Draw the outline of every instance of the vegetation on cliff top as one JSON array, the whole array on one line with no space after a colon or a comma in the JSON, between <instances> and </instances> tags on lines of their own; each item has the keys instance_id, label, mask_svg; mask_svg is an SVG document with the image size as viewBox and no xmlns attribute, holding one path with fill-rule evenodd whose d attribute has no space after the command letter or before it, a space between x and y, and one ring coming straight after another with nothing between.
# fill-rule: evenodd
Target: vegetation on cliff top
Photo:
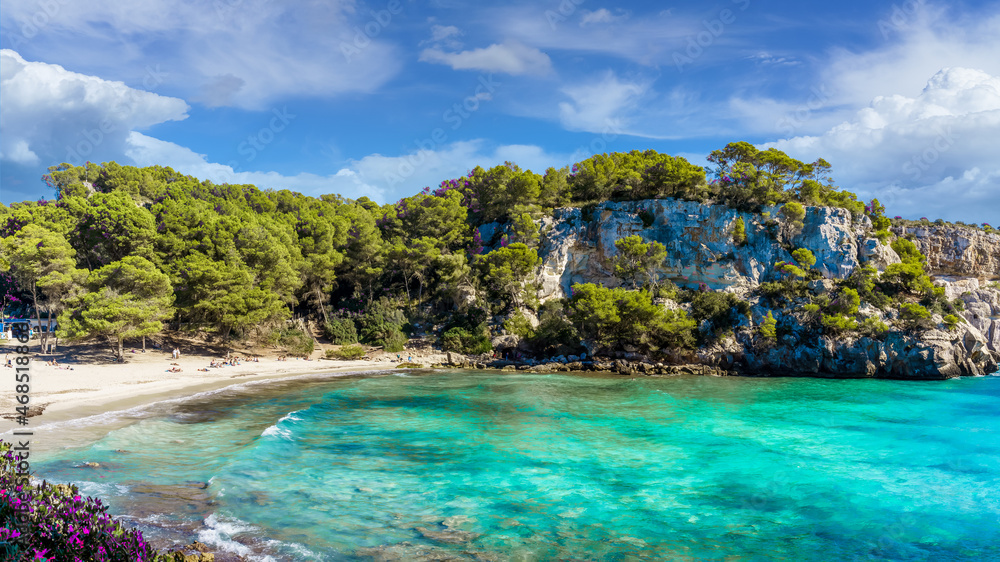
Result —
<instances>
[{"instance_id":1,"label":"vegetation on cliff top","mask_svg":"<svg viewBox=\"0 0 1000 562\"><path fill-rule=\"evenodd\" d=\"M638 349L654 354L704 344L749 321L747 306L734 296L708 297L705 290L681 290L663 278L664 245L634 236L617 241L618 261L609 265L624 282L619 290L581 284L565 302L540 305L533 282L538 264L539 219L557 206L576 205L588 210L601 201L668 197L723 204L751 213L775 205L789 235L802 228L805 204L846 207L857 220L866 214L887 238L890 224L877 200L867 206L833 185L826 161L802 163L775 149L761 151L741 141L711 153L712 174L680 158L651 151L595 155L570 167L537 174L511 163L473 171L390 205L329 195L314 198L288 191L263 190L251 185L216 185L161 167L135 168L114 163L54 166L44 179L57 193L57 200L18 203L0 209L1 266L10 270L0 278L4 307L58 320L61 337L104 336L120 356L124 342L174 328L283 345L293 353L308 354L312 347L285 326L292 315L313 316L331 340L344 345L363 342L398 351L418 326L436 326L446 349L474 353L490 351L490 337L505 332L521 336L537 354L579 348L582 341L602 349ZM905 260L880 276L864 267L829 296L812 296L807 283L819 278L807 249L793 252L796 262L776 264L784 279L759 288L776 308L808 300L816 328L832 332L865 331L863 315L857 306L843 306L844 298L880 308L909 299L938 314L954 312L930 284L914 246L898 239L893 246ZM736 246L746 243L747 225L740 218L730 233ZM500 241L482 239L480 234L499 222ZM679 303L681 308L663 308L660 298ZM641 221L648 227L655 219L647 210ZM906 323L911 328L927 325L920 319Z\"/></svg>"}]
</instances>

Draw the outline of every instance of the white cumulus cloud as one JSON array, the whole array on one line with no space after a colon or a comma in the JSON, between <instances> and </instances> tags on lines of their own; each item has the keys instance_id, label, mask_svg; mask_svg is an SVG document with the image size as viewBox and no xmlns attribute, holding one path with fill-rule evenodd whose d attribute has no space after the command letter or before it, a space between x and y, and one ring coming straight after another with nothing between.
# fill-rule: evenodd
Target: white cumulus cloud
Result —
<instances>
[{"instance_id":1,"label":"white cumulus cloud","mask_svg":"<svg viewBox=\"0 0 1000 562\"><path fill-rule=\"evenodd\" d=\"M647 90L648 84L621 80L611 71L604 74L599 80L589 83L564 87L561 91L571 100L559 103L559 116L563 126L570 130L593 132L605 132L609 130L619 130L626 125L628 115L634 111L640 99Z\"/></svg>"},{"instance_id":2,"label":"white cumulus cloud","mask_svg":"<svg viewBox=\"0 0 1000 562\"><path fill-rule=\"evenodd\" d=\"M70 2L63 0L18 0L0 5L0 23L7 45L30 44L32 55L98 76L126 81L141 80L144 67L160 65L165 73L165 88L183 93L184 97L211 105L232 105L248 109L264 109L282 97L301 95L321 97L350 92L371 92L393 77L403 65L399 50L389 39L410 7L406 2L398 12L390 13L385 3L373 9L363 8L354 0L287 2L268 0L207 0L203 1L145 0L136 3L113 0Z\"/></svg>"},{"instance_id":3,"label":"white cumulus cloud","mask_svg":"<svg viewBox=\"0 0 1000 562\"><path fill-rule=\"evenodd\" d=\"M580 27L585 27L589 25L614 23L614 22L628 19L628 14L622 13L617 15L613 14L606 8L602 8L595 11L583 11L580 20Z\"/></svg>"},{"instance_id":4,"label":"white cumulus cloud","mask_svg":"<svg viewBox=\"0 0 1000 562\"><path fill-rule=\"evenodd\" d=\"M436 47L427 48L421 52L419 61L449 65L456 70L478 70L488 72L497 72L515 75L531 74L535 75L546 74L551 71L551 60L547 55L536 48L530 47L518 42L506 42L482 48L458 52L448 52Z\"/></svg>"},{"instance_id":5,"label":"white cumulus cloud","mask_svg":"<svg viewBox=\"0 0 1000 562\"><path fill-rule=\"evenodd\" d=\"M840 185L865 197L877 197L886 205L888 214L971 221L995 221L1000 204L1000 89L1000 78L980 70L956 67L943 69L930 78L923 90L912 96L901 95L879 96L852 118L819 135L793 137L768 144L806 161L821 157L831 162L835 177Z\"/></svg>"},{"instance_id":6,"label":"white cumulus cloud","mask_svg":"<svg viewBox=\"0 0 1000 562\"><path fill-rule=\"evenodd\" d=\"M188 105L182 100L131 88L122 83L71 72L58 65L26 61L16 51L0 50L0 90L3 102L0 106L0 159L16 164L33 165L41 161L56 163L66 161L78 165L89 159L99 160L103 155L119 155L130 131L169 121L184 120L187 116Z\"/></svg>"}]
</instances>

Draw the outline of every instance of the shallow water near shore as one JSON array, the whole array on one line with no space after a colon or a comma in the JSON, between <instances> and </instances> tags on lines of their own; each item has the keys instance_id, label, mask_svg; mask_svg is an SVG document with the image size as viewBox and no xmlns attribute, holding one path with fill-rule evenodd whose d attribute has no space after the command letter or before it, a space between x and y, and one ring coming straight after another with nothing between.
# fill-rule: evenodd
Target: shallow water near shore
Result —
<instances>
[{"instance_id":1,"label":"shallow water near shore","mask_svg":"<svg viewBox=\"0 0 1000 562\"><path fill-rule=\"evenodd\" d=\"M78 483L85 493L103 497L116 514L126 514L162 543L192 537L237 554L277 560L963 560L1000 560L1000 376L933 382L714 377L629 378L620 376L519 374L449 371L303 381L190 399L114 430L86 446L44 453L32 466L41 478ZM98 462L100 468L79 468L83 462Z\"/></svg>"}]
</instances>

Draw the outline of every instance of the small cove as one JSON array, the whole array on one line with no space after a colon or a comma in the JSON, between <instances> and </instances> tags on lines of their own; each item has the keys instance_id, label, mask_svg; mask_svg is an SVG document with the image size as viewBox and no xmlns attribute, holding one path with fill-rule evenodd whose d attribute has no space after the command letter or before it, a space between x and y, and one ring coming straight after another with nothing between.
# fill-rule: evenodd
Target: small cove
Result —
<instances>
[{"instance_id":1,"label":"small cove","mask_svg":"<svg viewBox=\"0 0 1000 562\"><path fill-rule=\"evenodd\" d=\"M474 560L775 560L883 559L898 560L979 560L1000 558L1000 409L1000 376L931 382L781 378L693 377L648 378L451 371L308 380L195 398L175 404L109 432L85 446L46 452L34 466L41 478L78 483L84 492L106 498L114 513L127 514L164 542L194 531L202 541L240 554L277 560L407 560L438 557ZM100 468L77 468L83 462L98 462Z\"/></svg>"}]
</instances>

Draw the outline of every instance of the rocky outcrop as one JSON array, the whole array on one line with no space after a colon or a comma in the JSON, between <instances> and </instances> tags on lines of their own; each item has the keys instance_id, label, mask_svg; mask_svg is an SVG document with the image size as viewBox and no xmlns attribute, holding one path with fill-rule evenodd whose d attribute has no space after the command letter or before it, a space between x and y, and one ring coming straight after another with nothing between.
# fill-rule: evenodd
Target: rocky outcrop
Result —
<instances>
[{"instance_id":1,"label":"rocky outcrop","mask_svg":"<svg viewBox=\"0 0 1000 562\"><path fill-rule=\"evenodd\" d=\"M917 338L899 333L890 333L884 341L865 337L854 339L836 339L823 336L811 342L798 342L791 346L779 346L756 351L748 351L745 356L745 367L749 372L764 374L806 375L841 378L890 378L924 380L938 380L964 376L976 376L988 374L997 370L997 363L993 356L985 350L982 340L968 329L959 329L952 332L933 330L923 333Z\"/></svg>"},{"instance_id":2,"label":"rocky outcrop","mask_svg":"<svg viewBox=\"0 0 1000 562\"><path fill-rule=\"evenodd\" d=\"M542 262L539 297L543 300L567 295L572 284L591 282L613 287L621 282L613 275L613 261L617 253L615 240L638 234L646 241L659 241L668 251L665 277L682 286L695 287L702 283L713 289L748 288L776 278L774 263L792 260L789 250L801 247L809 248L817 258L816 268L829 278L846 278L862 263L871 261L881 269L900 260L891 249L870 237L871 225L866 217L855 221L846 209L808 206L801 232L790 232L788 224L778 219L778 208L767 209L764 214L743 213L726 206L666 199L644 201L606 202L590 210L575 208L557 209L552 216L542 220L539 253ZM746 242L738 246L731 235L739 217L745 222Z\"/></svg>"},{"instance_id":3,"label":"rocky outcrop","mask_svg":"<svg viewBox=\"0 0 1000 562\"><path fill-rule=\"evenodd\" d=\"M892 231L898 236L911 237L917 247L927 258L927 264L932 275L945 276L972 277L982 280L991 280L1000 279L1000 235L957 225L940 225L930 224L913 226L893 226Z\"/></svg>"},{"instance_id":4,"label":"rocky outcrop","mask_svg":"<svg viewBox=\"0 0 1000 562\"><path fill-rule=\"evenodd\" d=\"M667 254L664 276L681 286L696 287L703 284L713 289L733 291L750 298L757 321L768 311L749 290L780 277L773 265L779 261L794 261L789 252L796 248L808 248L817 259L815 266L825 277L809 285L814 294L829 293L834 287L832 280L848 278L860 265L870 265L881 271L901 260L893 249L872 236L872 225L866 217L857 219L841 208L807 207L801 230L795 231L774 207L760 214L744 213L726 206L667 199L641 201L607 202L588 208L561 208L541 221L539 251L541 266L538 278L540 301L568 296L572 284L592 282L615 288L621 281L612 274L617 240L633 235L664 244ZM752 322L737 329L737 337L702 349L675 362L705 365L723 372L850 377L937 379L993 373L1000 357L1000 293L978 281L1000 277L1000 237L971 229L930 225L896 232L898 236L911 234L950 300L959 299L965 303L964 322L950 332L939 328L915 336L895 331L882 338L819 336L776 310L775 317L799 328L774 346L760 347ZM747 240L737 246L732 233L739 218L743 221ZM494 225L481 235L495 244L505 228ZM889 322L896 314L872 309L868 312ZM636 365L644 364L645 358L625 357L614 360ZM613 371L645 373L648 369L617 366ZM516 338L498 343L515 350ZM959 275L962 279L942 277L947 274ZM942 326L940 315L933 320Z\"/></svg>"},{"instance_id":5,"label":"rocky outcrop","mask_svg":"<svg viewBox=\"0 0 1000 562\"><path fill-rule=\"evenodd\" d=\"M973 334L982 340L986 349L994 353L1000 354L1000 290L982 285L977 278L955 280L939 280L938 284L944 286L947 298L951 300L958 299L964 303L965 310L961 314L969 325Z\"/></svg>"}]
</instances>

